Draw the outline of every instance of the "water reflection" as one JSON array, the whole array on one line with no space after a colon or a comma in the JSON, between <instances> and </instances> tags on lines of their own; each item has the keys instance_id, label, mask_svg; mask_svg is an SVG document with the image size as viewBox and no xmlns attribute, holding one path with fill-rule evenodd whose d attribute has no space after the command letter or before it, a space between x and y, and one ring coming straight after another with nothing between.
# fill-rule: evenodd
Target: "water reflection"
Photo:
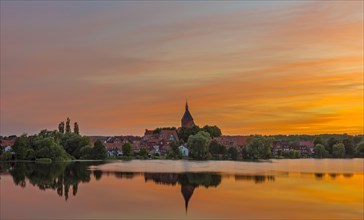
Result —
<instances>
[{"instance_id":1,"label":"water reflection","mask_svg":"<svg viewBox=\"0 0 364 220\"><path fill-rule=\"evenodd\" d=\"M78 162L74 163L52 163L48 164L42 163L16 163L0 164L0 171L4 173L8 172L12 176L14 184L19 186L23 188L26 187L26 179L28 179L30 184L37 186L40 190L44 190L48 189L55 190L60 197L64 196L65 200L67 200L69 196L69 192L72 187L72 195L76 196L78 188L78 185L80 182L85 183L90 181L91 171L87 168L91 165L96 165L101 163L83 163Z\"/></svg>"},{"instance_id":2,"label":"water reflection","mask_svg":"<svg viewBox=\"0 0 364 220\"><path fill-rule=\"evenodd\" d=\"M343 177L347 178L351 178L353 175L353 173L314 173L314 175L316 179L317 180L321 180L327 175L332 179L334 179L342 175Z\"/></svg>"},{"instance_id":3,"label":"water reflection","mask_svg":"<svg viewBox=\"0 0 364 220\"><path fill-rule=\"evenodd\" d=\"M103 164L100 162L76 162L72 163L53 163L49 164L35 163L6 163L0 164L0 174L3 175L11 174L14 184L23 188L26 187L27 181L32 185L37 187L41 190L45 190L49 189L53 190L67 201L71 190L73 197L77 195L78 188L80 183L87 183L91 181L92 175L96 181L100 181L105 176L111 175L121 180L129 180L135 177L140 176L144 177L145 182L151 182L155 184L176 186L181 188L181 193L185 202L185 209L187 213L189 202L197 188L201 187L208 188L212 187L216 188L221 184L223 177L229 178L233 177L236 182L247 181L257 184L262 184L268 182L274 183L277 177L288 178L289 174L276 173L273 175L261 175L225 174L204 172L194 173L152 173L108 171L97 170L97 165ZM335 180L338 176L342 175L346 178L350 178L354 175L351 173L300 173L305 175L309 175L318 180L322 180L327 175L331 180ZM89 168L93 165L93 171Z\"/></svg>"},{"instance_id":4,"label":"water reflection","mask_svg":"<svg viewBox=\"0 0 364 220\"><path fill-rule=\"evenodd\" d=\"M275 177L273 176L255 175L235 175L235 180L240 181L253 181L257 184L267 182L265 181L273 182L275 181Z\"/></svg>"}]
</instances>

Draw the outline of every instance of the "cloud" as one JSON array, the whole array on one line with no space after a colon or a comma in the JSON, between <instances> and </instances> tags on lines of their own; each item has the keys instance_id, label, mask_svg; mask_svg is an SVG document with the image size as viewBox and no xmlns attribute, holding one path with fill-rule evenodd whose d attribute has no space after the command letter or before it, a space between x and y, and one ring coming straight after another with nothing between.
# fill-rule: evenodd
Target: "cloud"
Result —
<instances>
[{"instance_id":1,"label":"cloud","mask_svg":"<svg viewBox=\"0 0 364 220\"><path fill-rule=\"evenodd\" d=\"M334 2L317 1L309 2L261 3L232 2L225 5L215 3L203 4L187 3L141 4L111 3L107 5L90 4L86 10L83 3L50 3L45 6L29 3L25 5L9 3L2 7L1 58L1 131L5 134L37 131L44 128L54 129L60 120L68 116L78 121L85 134L142 134L145 128L164 126L178 126L183 113L184 101L188 99L193 116L199 125L214 124L220 126L225 134L274 133L363 133L363 21L362 2Z\"/></svg>"}]
</instances>

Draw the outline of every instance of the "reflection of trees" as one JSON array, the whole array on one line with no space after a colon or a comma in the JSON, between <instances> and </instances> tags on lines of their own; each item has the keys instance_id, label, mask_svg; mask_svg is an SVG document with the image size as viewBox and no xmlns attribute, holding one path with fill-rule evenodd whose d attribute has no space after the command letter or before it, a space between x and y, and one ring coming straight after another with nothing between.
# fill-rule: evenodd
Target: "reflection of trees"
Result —
<instances>
[{"instance_id":1,"label":"reflection of trees","mask_svg":"<svg viewBox=\"0 0 364 220\"><path fill-rule=\"evenodd\" d=\"M238 181L253 181L257 184L266 182L266 181L270 182L274 182L275 181L275 177L273 176L256 175L255 175L235 175L235 180Z\"/></svg>"},{"instance_id":2,"label":"reflection of trees","mask_svg":"<svg viewBox=\"0 0 364 220\"><path fill-rule=\"evenodd\" d=\"M83 163L78 162L74 163L52 163L48 164L40 163L15 163L11 165L5 165L10 174L13 178L14 183L22 187L26 187L26 179L28 179L30 184L37 186L40 190L44 190L48 189L55 190L59 196L64 196L67 201L68 195L71 188L72 188L72 193L75 197L76 193L77 195L78 185L81 182L89 182L90 180L91 171L87 169L89 165L95 165L90 163ZM97 177L101 178L101 174Z\"/></svg>"},{"instance_id":3,"label":"reflection of trees","mask_svg":"<svg viewBox=\"0 0 364 220\"><path fill-rule=\"evenodd\" d=\"M335 179L337 177L341 176L341 175L346 178L351 178L353 175L353 173L314 173L315 178L318 180L322 180L325 175L327 175L331 177L331 179Z\"/></svg>"}]
</instances>

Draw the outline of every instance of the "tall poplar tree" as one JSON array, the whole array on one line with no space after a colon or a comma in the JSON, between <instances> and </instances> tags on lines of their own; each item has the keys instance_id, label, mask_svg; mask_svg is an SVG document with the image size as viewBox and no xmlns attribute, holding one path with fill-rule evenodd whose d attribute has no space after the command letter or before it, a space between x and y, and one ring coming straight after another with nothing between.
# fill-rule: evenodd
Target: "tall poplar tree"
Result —
<instances>
[{"instance_id":1,"label":"tall poplar tree","mask_svg":"<svg viewBox=\"0 0 364 220\"><path fill-rule=\"evenodd\" d=\"M66 133L71 133L70 120L71 119L67 118L66 125Z\"/></svg>"},{"instance_id":2,"label":"tall poplar tree","mask_svg":"<svg viewBox=\"0 0 364 220\"><path fill-rule=\"evenodd\" d=\"M77 122L75 122L74 125L74 133L78 135L79 135L79 126Z\"/></svg>"}]
</instances>

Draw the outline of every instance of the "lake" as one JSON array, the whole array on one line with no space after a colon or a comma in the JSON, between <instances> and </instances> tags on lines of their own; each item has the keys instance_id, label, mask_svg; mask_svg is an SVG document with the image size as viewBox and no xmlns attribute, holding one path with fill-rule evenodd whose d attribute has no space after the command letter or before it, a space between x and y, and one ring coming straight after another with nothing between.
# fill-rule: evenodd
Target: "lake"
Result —
<instances>
[{"instance_id":1,"label":"lake","mask_svg":"<svg viewBox=\"0 0 364 220\"><path fill-rule=\"evenodd\" d=\"M295 160L272 160L268 162L198 161L173 161L163 160L99 162L79 162L46 164L29 162L7 163L0 164L0 191L1 195L0 218L5 219L169 219L363 219L364 195L363 187L364 181L364 159L299 159Z\"/></svg>"}]
</instances>

